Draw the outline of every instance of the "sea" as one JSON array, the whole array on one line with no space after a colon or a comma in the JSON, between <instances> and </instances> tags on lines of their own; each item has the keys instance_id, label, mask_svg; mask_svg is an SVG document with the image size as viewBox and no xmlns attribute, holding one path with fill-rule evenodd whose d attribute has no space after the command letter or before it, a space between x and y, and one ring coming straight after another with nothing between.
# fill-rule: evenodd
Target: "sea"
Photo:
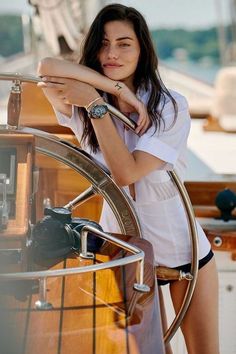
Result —
<instances>
[{"instance_id":1,"label":"sea","mask_svg":"<svg viewBox=\"0 0 236 354\"><path fill-rule=\"evenodd\" d=\"M170 68L188 75L199 80L211 85L214 85L215 80L218 72L221 67L222 66L214 64L210 61L196 62L188 60L178 60L174 58L168 58L170 59L161 60L160 63Z\"/></svg>"}]
</instances>

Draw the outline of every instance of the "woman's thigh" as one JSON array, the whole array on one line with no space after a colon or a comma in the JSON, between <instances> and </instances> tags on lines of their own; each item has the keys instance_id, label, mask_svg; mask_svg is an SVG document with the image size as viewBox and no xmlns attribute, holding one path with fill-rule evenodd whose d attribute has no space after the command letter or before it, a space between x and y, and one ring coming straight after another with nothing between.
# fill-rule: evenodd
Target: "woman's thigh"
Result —
<instances>
[{"instance_id":1,"label":"woman's thigh","mask_svg":"<svg viewBox=\"0 0 236 354\"><path fill-rule=\"evenodd\" d=\"M218 314L218 280L216 267L214 258L212 258L204 267L199 270L196 286L190 306L184 319L181 327L189 354L219 354ZM173 282L170 286L170 290L173 303L176 312L180 309L187 286L187 281L180 281L178 282Z\"/></svg>"}]
</instances>

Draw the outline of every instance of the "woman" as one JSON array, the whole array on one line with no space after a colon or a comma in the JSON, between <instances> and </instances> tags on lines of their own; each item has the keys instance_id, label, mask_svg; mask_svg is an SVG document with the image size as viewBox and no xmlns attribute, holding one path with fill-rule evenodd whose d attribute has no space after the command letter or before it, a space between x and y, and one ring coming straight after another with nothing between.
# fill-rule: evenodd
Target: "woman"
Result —
<instances>
[{"instance_id":1,"label":"woman","mask_svg":"<svg viewBox=\"0 0 236 354\"><path fill-rule=\"evenodd\" d=\"M148 239L153 245L156 264L186 270L189 266L191 259L187 220L179 196L166 171L174 168L182 179L186 168L185 160L187 139L190 127L190 118L185 98L174 91L169 92L162 82L157 69L157 59L146 23L141 14L133 8L114 3L102 9L93 22L85 41L80 64L74 64L56 59L46 58L39 64L39 74L44 82L39 84L57 112L59 123L71 128L81 143L82 147L107 166L117 184L123 188L132 201L139 217L144 238ZM189 353L218 354L218 291L217 276L214 258L208 240L198 224L200 250L199 265L199 275L194 295L188 312L182 324L182 329ZM136 134L125 128L122 123L112 118L107 109L107 101L137 122ZM187 285L185 281L175 281L170 283L170 290L174 308L178 312ZM105 231L118 232L116 221L105 203L103 208L101 223Z\"/></svg>"}]
</instances>

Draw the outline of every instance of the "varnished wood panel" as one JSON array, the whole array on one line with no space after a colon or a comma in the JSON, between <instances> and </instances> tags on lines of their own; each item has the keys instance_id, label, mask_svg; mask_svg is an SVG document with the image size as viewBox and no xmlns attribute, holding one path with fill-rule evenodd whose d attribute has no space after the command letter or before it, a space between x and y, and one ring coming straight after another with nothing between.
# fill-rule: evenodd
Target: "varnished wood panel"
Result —
<instances>
[{"instance_id":1,"label":"varnished wood panel","mask_svg":"<svg viewBox=\"0 0 236 354\"><path fill-rule=\"evenodd\" d=\"M71 130L69 128L59 125L56 118L53 108L44 95L42 89L37 87L37 85L29 83L22 83L22 104L19 125L31 127L43 130L52 133L64 133L71 134Z\"/></svg>"},{"instance_id":2,"label":"varnished wood panel","mask_svg":"<svg viewBox=\"0 0 236 354\"><path fill-rule=\"evenodd\" d=\"M236 181L220 182L212 182L214 181L208 182L191 182L189 181L184 183L187 190L193 205L211 206L215 205L215 200L217 193L225 189L225 188L229 188L230 189L236 193Z\"/></svg>"},{"instance_id":3,"label":"varnished wood panel","mask_svg":"<svg viewBox=\"0 0 236 354\"><path fill-rule=\"evenodd\" d=\"M53 126L58 124L56 119L55 114L50 104L44 95L42 89L38 88L37 85L29 83L22 83L22 105L20 119L20 125L29 126L38 126L53 125Z\"/></svg>"},{"instance_id":4,"label":"varnished wood panel","mask_svg":"<svg viewBox=\"0 0 236 354\"><path fill-rule=\"evenodd\" d=\"M214 250L221 251L232 252L236 252L236 231L226 231L222 226L222 230L211 230L205 229L206 234L211 243ZM220 242L222 243L216 243L217 239L222 241Z\"/></svg>"}]
</instances>

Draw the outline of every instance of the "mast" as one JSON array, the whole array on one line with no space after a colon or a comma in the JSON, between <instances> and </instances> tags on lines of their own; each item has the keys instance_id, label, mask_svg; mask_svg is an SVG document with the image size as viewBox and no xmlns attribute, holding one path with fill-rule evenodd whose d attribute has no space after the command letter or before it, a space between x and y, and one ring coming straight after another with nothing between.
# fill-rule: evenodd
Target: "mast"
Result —
<instances>
[{"instance_id":1,"label":"mast","mask_svg":"<svg viewBox=\"0 0 236 354\"><path fill-rule=\"evenodd\" d=\"M235 64L236 58L236 0L231 0L230 2L230 6L231 24L231 31L232 41L230 47L230 56L231 62L234 62Z\"/></svg>"},{"instance_id":2,"label":"mast","mask_svg":"<svg viewBox=\"0 0 236 354\"><path fill-rule=\"evenodd\" d=\"M218 33L219 44L220 60L222 66L225 66L226 64L226 47L227 49L226 41L226 37L225 28L223 20L222 11L222 7L221 0L215 0L215 5L218 21L217 29Z\"/></svg>"}]
</instances>

